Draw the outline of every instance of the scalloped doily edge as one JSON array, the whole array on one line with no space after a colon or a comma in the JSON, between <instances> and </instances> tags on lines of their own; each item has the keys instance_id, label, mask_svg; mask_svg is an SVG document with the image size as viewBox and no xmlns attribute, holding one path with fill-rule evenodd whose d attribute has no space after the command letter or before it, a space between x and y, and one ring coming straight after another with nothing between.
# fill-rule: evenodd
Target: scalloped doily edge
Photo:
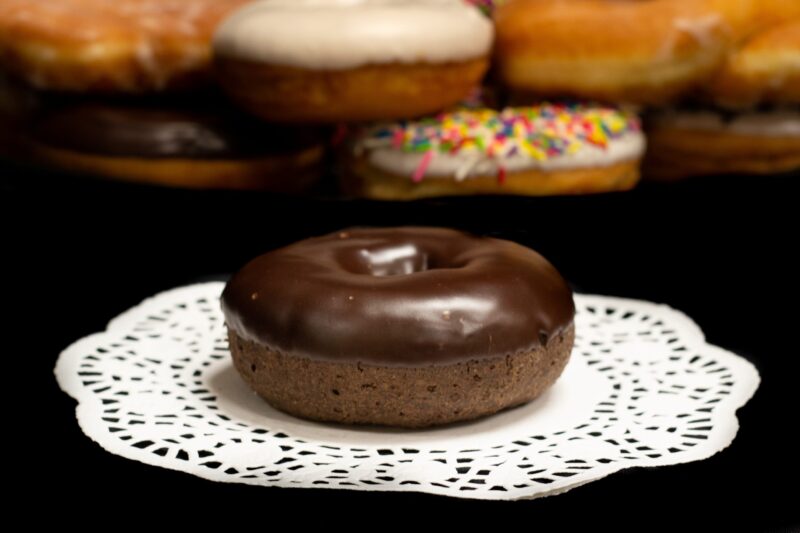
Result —
<instances>
[{"instance_id":1,"label":"scalloped doily edge","mask_svg":"<svg viewBox=\"0 0 800 533\"><path fill-rule=\"evenodd\" d=\"M594 299L656 309L670 314L685 326L691 334L688 340L693 347L710 349L738 367L748 378L732 397L720 417L724 417L730 422L725 433L717 432L715 439L694 456L682 455L653 459L641 459L624 463L613 463L596 467L591 476L574 483L567 484L531 495L492 493L478 498L483 499L514 501L534 499L557 495L628 468L643 468L684 464L707 459L727 449L733 442L740 426L736 414L755 394L762 380L757 369L750 361L730 351L707 342L699 326L686 314L666 304L621 297L585 294L579 296L590 301ZM216 285L220 293L225 284L221 282L209 282L182 286L160 292L143 300L137 305L123 312L111 320L104 331L88 335L70 344L59 355L54 370L56 380L60 388L77 402L75 410L77 422L83 433L91 440L110 453L148 465L196 476L210 481L263 486L258 480L234 479L221 479L208 469L182 469L174 462L131 447L122 447L108 435L102 437L94 434L87 421L96 419L101 406L99 402L82 401L81 395L82 387L76 373L66 372L65 368L77 358L85 345L95 345L97 339L106 338L135 322L147 305L178 294ZM476 495L456 493L447 488L427 487L423 490L416 486L408 485L388 485L384 486L350 486L347 490L391 492L413 492L471 499L476 499ZM316 486L309 482L281 488L339 488L334 486Z\"/></svg>"}]
</instances>

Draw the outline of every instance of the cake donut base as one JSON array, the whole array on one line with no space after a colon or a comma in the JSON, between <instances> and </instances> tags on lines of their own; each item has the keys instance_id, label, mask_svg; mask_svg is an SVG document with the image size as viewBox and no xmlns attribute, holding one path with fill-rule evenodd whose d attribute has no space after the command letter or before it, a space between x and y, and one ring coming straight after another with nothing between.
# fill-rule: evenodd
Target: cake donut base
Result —
<instances>
[{"instance_id":1,"label":"cake donut base","mask_svg":"<svg viewBox=\"0 0 800 533\"><path fill-rule=\"evenodd\" d=\"M436 112L454 104L469 94L488 67L488 61L484 58L440 64L409 64L371 65L345 70L324 70L314 71L286 66L267 65L256 62L226 58L217 58L217 67L220 81L233 99L250 112L267 120L281 122L343 122L387 119L410 118Z\"/></svg>"},{"instance_id":2,"label":"cake donut base","mask_svg":"<svg viewBox=\"0 0 800 533\"><path fill-rule=\"evenodd\" d=\"M352 168L347 170L343 179L343 188L350 194L366 198L390 200L407 200L448 195L510 194L535 196L597 193L632 189L639 180L639 159L624 161L606 166L552 170L547 171L536 169L508 173L502 183L494 176L474 176L458 181L453 178L427 177L419 182L412 181L409 177L391 173L375 167L362 158L355 162Z\"/></svg>"},{"instance_id":3,"label":"cake donut base","mask_svg":"<svg viewBox=\"0 0 800 533\"><path fill-rule=\"evenodd\" d=\"M32 161L73 172L137 183L186 188L253 189L287 193L300 193L314 185L321 175L324 149L320 144L296 153L239 159L148 158L144 157L123 157L84 153L52 147L32 141L26 147L27 155Z\"/></svg>"},{"instance_id":4,"label":"cake donut base","mask_svg":"<svg viewBox=\"0 0 800 533\"><path fill-rule=\"evenodd\" d=\"M320 421L418 428L478 418L533 400L554 383L568 362L574 338L574 325L532 351L451 364L422 367L378 366L371 364L332 362L286 355L245 339L229 328L229 344L235 367L248 385L273 407L299 417Z\"/></svg>"},{"instance_id":5,"label":"cake donut base","mask_svg":"<svg viewBox=\"0 0 800 533\"><path fill-rule=\"evenodd\" d=\"M647 179L669 181L699 175L738 173L771 174L800 169L800 136L787 135L783 136L752 135L719 131L701 131L664 127L648 132L648 149L644 165L644 174Z\"/></svg>"}]
</instances>

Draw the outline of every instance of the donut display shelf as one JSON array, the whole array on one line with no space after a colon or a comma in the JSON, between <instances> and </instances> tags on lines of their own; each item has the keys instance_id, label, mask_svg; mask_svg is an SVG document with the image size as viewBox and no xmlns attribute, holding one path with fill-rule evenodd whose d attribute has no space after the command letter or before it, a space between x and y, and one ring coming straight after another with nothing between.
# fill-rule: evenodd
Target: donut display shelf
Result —
<instances>
[{"instance_id":1,"label":"donut display shelf","mask_svg":"<svg viewBox=\"0 0 800 533\"><path fill-rule=\"evenodd\" d=\"M628 467L666 465L705 459L731 444L739 426L734 412L754 394L760 380L756 369L741 357L706 343L700 329L685 315L668 307L644 301L576 294L576 341L571 360L559 381L535 402L475 421L428 430L393 430L309 422L275 411L249 390L232 367L219 300L224 283L214 282L178 288L157 295L112 320L106 331L76 341L59 356L55 371L60 387L78 401L76 412L82 430L105 449L123 457L217 481L269 486L424 492L465 498L520 499L560 493Z\"/></svg>"}]
</instances>

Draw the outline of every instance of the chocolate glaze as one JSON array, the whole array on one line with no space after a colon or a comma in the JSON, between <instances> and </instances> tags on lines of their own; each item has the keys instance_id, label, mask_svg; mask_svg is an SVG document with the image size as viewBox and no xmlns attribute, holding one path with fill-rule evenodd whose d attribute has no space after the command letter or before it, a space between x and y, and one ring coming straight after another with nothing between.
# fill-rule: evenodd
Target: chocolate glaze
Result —
<instances>
[{"instance_id":1,"label":"chocolate glaze","mask_svg":"<svg viewBox=\"0 0 800 533\"><path fill-rule=\"evenodd\" d=\"M307 240L259 256L236 273L226 286L221 302L227 325L240 336L285 353L314 359L384 365L407 366L444 364L529 351L566 330L573 323L574 307L571 290L555 268L537 252L512 242L470 235L450 229L405 227L380 229L351 229Z\"/></svg>"},{"instance_id":2,"label":"chocolate glaze","mask_svg":"<svg viewBox=\"0 0 800 533\"><path fill-rule=\"evenodd\" d=\"M245 116L212 99L204 105L183 105L142 102L138 103L92 101L45 107L34 120L30 130L32 137L38 141L54 147L98 155L162 158L244 158L299 151L321 141L321 134L313 129L305 130L279 125L268 125Z\"/></svg>"}]
</instances>

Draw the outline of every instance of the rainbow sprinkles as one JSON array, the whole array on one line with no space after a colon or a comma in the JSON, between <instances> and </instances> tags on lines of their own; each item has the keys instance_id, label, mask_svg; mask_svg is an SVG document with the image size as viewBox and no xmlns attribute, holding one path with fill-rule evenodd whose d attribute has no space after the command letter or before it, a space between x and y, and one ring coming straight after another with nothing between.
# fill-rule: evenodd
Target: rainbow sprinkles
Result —
<instances>
[{"instance_id":1,"label":"rainbow sprinkles","mask_svg":"<svg viewBox=\"0 0 800 533\"><path fill-rule=\"evenodd\" d=\"M500 111L489 109L460 109L424 119L379 125L367 131L356 145L356 151L367 153L371 164L390 172L408 176L416 183L427 177L453 177L459 181L472 176L494 175L502 183L507 172L531 169L550 170L610 164L640 156L644 149L644 141L639 120L635 115L617 108L575 103L545 103L535 106L507 108Z\"/></svg>"}]
</instances>

